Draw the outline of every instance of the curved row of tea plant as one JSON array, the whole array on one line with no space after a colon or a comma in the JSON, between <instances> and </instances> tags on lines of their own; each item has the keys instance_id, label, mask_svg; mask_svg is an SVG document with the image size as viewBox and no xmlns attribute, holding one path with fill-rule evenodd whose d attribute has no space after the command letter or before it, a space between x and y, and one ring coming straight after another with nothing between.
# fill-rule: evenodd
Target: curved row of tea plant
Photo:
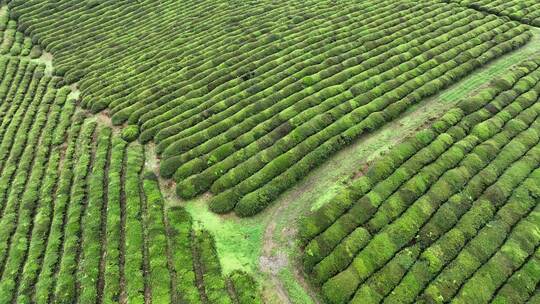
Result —
<instances>
[{"instance_id":1,"label":"curved row of tea plant","mask_svg":"<svg viewBox=\"0 0 540 304\"><path fill-rule=\"evenodd\" d=\"M322 103L291 119L285 123L289 128L288 134L284 135L282 130L278 130L279 138L271 147L265 147L270 140L266 135L259 141L242 149L200 173L178 182L178 191L181 196L188 197L205 190L212 181L211 192L218 194L211 202L211 207L214 211L223 212L234 208L239 215L251 215L261 210L281 193L301 179L313 168L337 151L362 135L379 127L422 99L441 90L468 73L475 67L490 59L490 55L503 54L529 39L527 32L521 32L518 27L497 38L498 29L486 34L482 29L473 30L439 45L436 38L424 45L434 42L425 54L419 53L412 61L392 68L393 60L387 60L380 64L391 70L361 82L364 74L347 79L357 83L349 91L344 84L320 92L336 96L325 100L322 97ZM492 22L481 21L486 28L492 25L497 28L498 19ZM470 39L464 37L476 37L478 41L461 43L461 39ZM342 101L329 109L325 110L328 102ZM433 56L431 60L423 62L426 54ZM501 42L500 46L493 46L493 39ZM449 33L459 32L461 27L457 27ZM210 156L215 156L225 151L219 150ZM161 167L169 165L168 160L164 160ZM471 53L465 52L470 48L475 50ZM432 31L432 35L438 35L437 30ZM464 21L469 17L463 17L458 19ZM504 32L507 24L501 25ZM517 45L510 40L516 38ZM306 115L309 120L302 122ZM474 21L468 26L474 26ZM312 114L317 115L309 119ZM290 127L299 124L296 128Z\"/></svg>"},{"instance_id":2,"label":"curved row of tea plant","mask_svg":"<svg viewBox=\"0 0 540 304\"><path fill-rule=\"evenodd\" d=\"M502 303L523 303L533 295L540 280L540 276L525 272L524 269L539 269L535 257L540 241L540 59L533 59L520 64L501 78L494 80L488 88L461 102L430 127L407 139L373 164L366 174L355 180L351 186L300 223L300 235L305 244L303 261L311 280L322 287L322 293L329 303L488 303L492 300Z\"/></svg>"},{"instance_id":3,"label":"curved row of tea plant","mask_svg":"<svg viewBox=\"0 0 540 304\"><path fill-rule=\"evenodd\" d=\"M502 16L506 16L514 20L537 27L540 27L540 0L514 0L506 1L484 0L445 0L448 2L455 2L468 7Z\"/></svg>"},{"instance_id":4,"label":"curved row of tea plant","mask_svg":"<svg viewBox=\"0 0 540 304\"><path fill-rule=\"evenodd\" d=\"M283 1L247 3L224 1L126 1L108 2L13 0L7 2L11 15L18 20L19 28L54 54L55 70L68 84L78 81L84 106L96 111L108 108L114 124L130 123L124 138L133 138L139 130L142 143L153 139L162 158L160 175L175 178L178 194L184 198L191 198L209 190L216 195L211 202L212 210L223 213L233 210L241 216L253 215L261 210L327 158L365 133L378 128L424 98L438 92L489 61L515 49L529 41L531 34L525 26L457 5L436 1L371 1L357 2Z\"/></svg>"}]
</instances>

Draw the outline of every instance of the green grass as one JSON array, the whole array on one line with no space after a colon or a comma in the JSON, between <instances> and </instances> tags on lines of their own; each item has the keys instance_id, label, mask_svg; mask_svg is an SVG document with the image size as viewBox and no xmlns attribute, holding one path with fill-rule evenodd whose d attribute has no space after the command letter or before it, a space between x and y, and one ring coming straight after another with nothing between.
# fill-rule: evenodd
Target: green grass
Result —
<instances>
[{"instance_id":1,"label":"green grass","mask_svg":"<svg viewBox=\"0 0 540 304\"><path fill-rule=\"evenodd\" d=\"M216 246L221 262L224 274L226 275L237 269L241 269L249 273L254 273L257 268L265 225L258 219L252 218L246 219L232 218L225 218L210 211L205 198L188 201L185 205L186 210L192 215L195 228L203 228L209 231L214 235ZM169 204L172 201L168 200Z\"/></svg>"},{"instance_id":2,"label":"green grass","mask_svg":"<svg viewBox=\"0 0 540 304\"><path fill-rule=\"evenodd\" d=\"M314 303L310 296L307 294L303 288L296 280L290 269L285 268L279 272L278 276L284 285L287 290L290 299L293 304L310 304Z\"/></svg>"},{"instance_id":3,"label":"green grass","mask_svg":"<svg viewBox=\"0 0 540 304\"><path fill-rule=\"evenodd\" d=\"M47 75L52 75L54 70L53 65L53 61L52 63L53 58L52 54L45 52L44 51L40 57L35 59L31 59L31 61L33 61L37 63L44 64L46 68L45 71Z\"/></svg>"}]
</instances>

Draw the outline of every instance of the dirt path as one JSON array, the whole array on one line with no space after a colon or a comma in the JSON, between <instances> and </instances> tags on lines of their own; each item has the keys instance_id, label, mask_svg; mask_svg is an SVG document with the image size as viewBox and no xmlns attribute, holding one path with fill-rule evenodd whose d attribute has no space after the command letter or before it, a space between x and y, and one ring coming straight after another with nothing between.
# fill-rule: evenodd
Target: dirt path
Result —
<instances>
[{"instance_id":1,"label":"dirt path","mask_svg":"<svg viewBox=\"0 0 540 304\"><path fill-rule=\"evenodd\" d=\"M287 256L281 252L274 254L275 249L280 246L273 240L276 228L276 222L271 222L268 226L264 234L264 242L260 259L260 270L265 273L269 274L272 284L276 288L273 290L281 303L291 304L287 290L279 278L279 271L288 265L289 261ZM281 208L278 208L274 214L279 213ZM271 291L265 290L264 292L273 292ZM269 298L270 294L265 296Z\"/></svg>"}]
</instances>

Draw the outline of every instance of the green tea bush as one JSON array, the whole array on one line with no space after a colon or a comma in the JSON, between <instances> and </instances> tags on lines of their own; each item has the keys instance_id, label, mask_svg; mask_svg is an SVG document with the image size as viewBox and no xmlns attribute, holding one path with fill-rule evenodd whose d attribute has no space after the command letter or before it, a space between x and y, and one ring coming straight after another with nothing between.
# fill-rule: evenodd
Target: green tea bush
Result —
<instances>
[{"instance_id":1,"label":"green tea bush","mask_svg":"<svg viewBox=\"0 0 540 304\"><path fill-rule=\"evenodd\" d=\"M131 142L137 139L139 133L139 129L138 126L134 125L133 125L123 128L121 135L121 136L125 141L130 142Z\"/></svg>"},{"instance_id":2,"label":"green tea bush","mask_svg":"<svg viewBox=\"0 0 540 304\"><path fill-rule=\"evenodd\" d=\"M148 255L150 270L150 284L152 300L157 303L171 301L171 286L170 275L167 262L167 257L170 256L170 250L167 243L167 233L164 222L164 202L155 175L151 174L145 173L143 184L145 199L146 216L145 216L148 244Z\"/></svg>"},{"instance_id":3,"label":"green tea bush","mask_svg":"<svg viewBox=\"0 0 540 304\"><path fill-rule=\"evenodd\" d=\"M330 303L362 303L366 301L380 302L384 298L388 303L421 301L433 302L458 298L465 303L469 301L484 302L496 297L496 292L520 269L509 266L504 273L496 272L497 266L492 259L524 217L530 215L535 205L531 190L537 182L539 158L538 150L540 109L536 100L540 71L535 62L520 64L510 72L513 83L503 87L490 87L463 101L416 136L410 137L371 166L368 172L327 204L300 221L300 236L304 246L303 262L309 277L316 284L322 286L323 297ZM511 295L517 298L530 296L533 289L523 288L520 295ZM520 256L532 256L537 248L533 246ZM527 265L528 258L519 258L514 265ZM493 273L492 277L475 275L477 271ZM351 242L365 231L365 237ZM501 258L499 264L512 265Z\"/></svg>"},{"instance_id":4,"label":"green tea bush","mask_svg":"<svg viewBox=\"0 0 540 304\"><path fill-rule=\"evenodd\" d=\"M141 131L123 135L130 140L137 135L141 142L155 141L157 153L164 157L160 168L164 177L174 177L183 198L190 198L211 190L215 195L235 187L235 197L223 211L235 208L245 216L263 209L320 163L364 134L377 129L426 97L435 94L483 64L527 42L531 35L526 28L503 19L444 3L417 3L384 1L375 6L365 3L323 8L312 3L299 7L287 3L283 9L269 6L263 15L254 14L263 4L237 6L244 31L234 28L227 36L220 33L231 17L208 2L199 3L187 11L183 3L165 1L144 11L135 10L133 6L106 2L64 3L57 7L34 0L24 1L9 1L10 12L25 32L55 55L55 74L64 76L66 83L78 82L83 106L95 112L108 108L115 124L137 125ZM139 39L139 33L155 25L151 18L140 21L143 14L147 15L159 11L163 16L158 23L187 30L189 23L178 24L175 20L192 16L198 12L214 12L213 23L189 27L189 38L162 39L159 33L145 40ZM30 41L14 31L13 40L5 51L16 50L16 44L27 50ZM259 40L247 40L239 46L236 42L259 30L260 23L268 27ZM137 25L119 30L113 21L121 13L123 22ZM283 25L271 22L294 15L296 20ZM87 31L74 31L75 25L91 29ZM337 31L327 31L330 19ZM319 22L322 28L314 32L312 27ZM6 22L6 29L14 30L13 23Z\"/></svg>"},{"instance_id":5,"label":"green tea bush","mask_svg":"<svg viewBox=\"0 0 540 304\"><path fill-rule=\"evenodd\" d=\"M263 304L262 300L260 296L258 283L248 274L242 271L236 270L229 275L229 279L236 295L236 298L239 304Z\"/></svg>"}]
</instances>

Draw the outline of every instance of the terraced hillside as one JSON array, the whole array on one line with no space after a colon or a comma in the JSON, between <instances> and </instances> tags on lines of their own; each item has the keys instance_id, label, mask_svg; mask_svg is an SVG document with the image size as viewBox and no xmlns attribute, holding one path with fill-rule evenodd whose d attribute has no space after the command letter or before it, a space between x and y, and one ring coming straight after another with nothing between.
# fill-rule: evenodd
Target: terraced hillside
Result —
<instances>
[{"instance_id":1,"label":"terraced hillside","mask_svg":"<svg viewBox=\"0 0 540 304\"><path fill-rule=\"evenodd\" d=\"M128 132L136 135L139 130L142 143L153 139L162 158L160 175L177 181L177 192L183 198L191 198L208 191L216 195L209 204L213 211L222 213L234 210L240 216L252 215L260 211L314 168L363 134L378 128L424 98L438 92L489 61L521 46L530 39L531 34L525 26L457 5L436 1L377 1L377 6L372 2L296 1L256 2L252 3L221 1L119 1L14 1L8 1L11 15L18 19L20 28L54 55L55 71L68 84L76 82L81 91L82 105L95 111L107 108L114 124L129 123Z\"/></svg>"},{"instance_id":2,"label":"terraced hillside","mask_svg":"<svg viewBox=\"0 0 540 304\"><path fill-rule=\"evenodd\" d=\"M486 0L446 0L449 2L455 2L468 7L487 12L501 16L505 16L523 23L538 27L540 26L540 1L536 0L514 0L508 1Z\"/></svg>"},{"instance_id":3,"label":"terraced hillside","mask_svg":"<svg viewBox=\"0 0 540 304\"><path fill-rule=\"evenodd\" d=\"M249 1L139 0L3 0L0 13L0 303L190 303L215 304L428 303L539 303L540 183L540 29L534 29L536 1L396 1L272 0Z\"/></svg>"},{"instance_id":4,"label":"terraced hillside","mask_svg":"<svg viewBox=\"0 0 540 304\"><path fill-rule=\"evenodd\" d=\"M3 227L0 232L0 303L150 303L257 303L259 297L256 285L246 273L236 272L230 277L223 276L212 236L206 231L193 229L190 215L181 207L166 209L155 175L151 173L144 173L144 148L138 144L128 144L107 127L99 126L95 119L87 118L85 113L76 109L75 99L69 98L70 88L61 85L61 78L46 75L44 65L23 59L0 56L1 123L0 128L0 223Z\"/></svg>"},{"instance_id":5,"label":"terraced hillside","mask_svg":"<svg viewBox=\"0 0 540 304\"><path fill-rule=\"evenodd\" d=\"M330 303L431 303L438 302L469 303L523 303L536 293L540 277L535 271L538 267L538 248L540 244L540 145L540 58L522 63L506 75L493 81L490 87L463 101L428 128L405 141L376 163L349 188L305 220L300 226L302 236L307 242L304 253L304 262L314 282L322 285L323 294Z\"/></svg>"}]
</instances>

